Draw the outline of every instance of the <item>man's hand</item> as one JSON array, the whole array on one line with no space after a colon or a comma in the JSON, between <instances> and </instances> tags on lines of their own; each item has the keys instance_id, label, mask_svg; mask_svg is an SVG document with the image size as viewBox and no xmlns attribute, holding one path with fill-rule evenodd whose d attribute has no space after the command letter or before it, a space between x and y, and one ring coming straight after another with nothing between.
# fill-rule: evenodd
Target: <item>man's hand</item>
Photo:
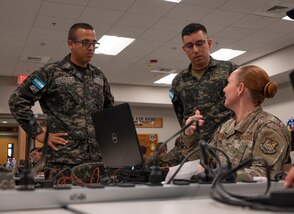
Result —
<instances>
[{"instance_id":1,"label":"man's hand","mask_svg":"<svg viewBox=\"0 0 294 214\"><path fill-rule=\"evenodd\" d=\"M53 150L57 151L59 149L53 145L55 144L58 144L65 145L69 142L62 137L69 135L66 133L49 133L48 138L48 146L50 146ZM45 136L45 132L44 132L40 134L35 137L35 139L44 144Z\"/></svg>"},{"instance_id":2,"label":"man's hand","mask_svg":"<svg viewBox=\"0 0 294 214\"><path fill-rule=\"evenodd\" d=\"M203 115L201 115L199 110L196 110L195 114L191 116L187 119L185 123L186 125L190 123L193 120L198 120L199 126L202 126L204 122L203 117ZM185 129L185 135L189 136L193 135L197 128L197 127L196 123L193 123L193 124L189 126L189 127Z\"/></svg>"}]
</instances>

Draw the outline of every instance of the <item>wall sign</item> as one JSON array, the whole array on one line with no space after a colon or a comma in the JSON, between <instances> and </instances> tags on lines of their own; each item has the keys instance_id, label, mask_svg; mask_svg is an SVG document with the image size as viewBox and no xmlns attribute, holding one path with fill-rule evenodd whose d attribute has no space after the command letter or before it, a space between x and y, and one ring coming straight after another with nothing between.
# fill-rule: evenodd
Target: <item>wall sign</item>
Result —
<instances>
[{"instance_id":1,"label":"wall sign","mask_svg":"<svg viewBox=\"0 0 294 214\"><path fill-rule=\"evenodd\" d=\"M163 118L147 117L135 117L133 118L134 122L136 128L162 128L163 126Z\"/></svg>"}]
</instances>

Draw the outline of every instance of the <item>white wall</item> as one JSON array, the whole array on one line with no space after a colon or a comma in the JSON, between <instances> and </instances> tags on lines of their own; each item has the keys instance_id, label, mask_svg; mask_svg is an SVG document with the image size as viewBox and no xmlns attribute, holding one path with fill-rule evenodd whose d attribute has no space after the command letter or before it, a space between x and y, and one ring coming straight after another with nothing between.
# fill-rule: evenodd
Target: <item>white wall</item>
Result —
<instances>
[{"instance_id":1,"label":"white wall","mask_svg":"<svg viewBox=\"0 0 294 214\"><path fill-rule=\"evenodd\" d=\"M16 87L17 79L16 77L10 77L0 76L0 113L10 113L10 111L8 105L8 101L11 94Z\"/></svg>"},{"instance_id":2,"label":"white wall","mask_svg":"<svg viewBox=\"0 0 294 214\"><path fill-rule=\"evenodd\" d=\"M294 93L292 87L289 83L282 85L278 87L278 90L276 94L273 98L267 99L266 100L263 105L263 109L275 115L280 119L286 124L288 120L292 117L294 117Z\"/></svg>"}]
</instances>

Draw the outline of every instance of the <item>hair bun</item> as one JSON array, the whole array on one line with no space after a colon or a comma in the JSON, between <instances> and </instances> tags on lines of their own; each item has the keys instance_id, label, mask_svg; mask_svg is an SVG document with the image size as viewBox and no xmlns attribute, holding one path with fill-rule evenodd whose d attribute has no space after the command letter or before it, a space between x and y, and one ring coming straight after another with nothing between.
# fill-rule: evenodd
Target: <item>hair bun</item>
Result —
<instances>
[{"instance_id":1,"label":"hair bun","mask_svg":"<svg viewBox=\"0 0 294 214\"><path fill-rule=\"evenodd\" d=\"M276 94L277 90L277 84L275 82L269 81L265 86L263 92L264 96L267 98L271 98Z\"/></svg>"}]
</instances>

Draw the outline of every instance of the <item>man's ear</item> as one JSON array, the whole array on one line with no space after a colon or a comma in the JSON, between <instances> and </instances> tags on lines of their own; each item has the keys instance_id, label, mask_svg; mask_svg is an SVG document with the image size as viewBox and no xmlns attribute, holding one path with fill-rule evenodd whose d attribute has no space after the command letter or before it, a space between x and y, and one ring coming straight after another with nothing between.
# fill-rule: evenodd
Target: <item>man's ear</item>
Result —
<instances>
[{"instance_id":1,"label":"man's ear","mask_svg":"<svg viewBox=\"0 0 294 214\"><path fill-rule=\"evenodd\" d=\"M74 42L70 40L67 41L68 46L70 49L73 48Z\"/></svg>"}]
</instances>

